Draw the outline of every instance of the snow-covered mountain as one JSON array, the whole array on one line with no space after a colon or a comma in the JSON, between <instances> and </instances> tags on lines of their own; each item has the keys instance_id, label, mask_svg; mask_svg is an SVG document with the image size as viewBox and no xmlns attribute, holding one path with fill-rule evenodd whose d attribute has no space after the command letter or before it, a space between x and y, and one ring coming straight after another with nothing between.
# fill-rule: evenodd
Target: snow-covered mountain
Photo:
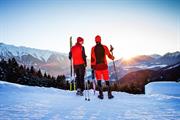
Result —
<instances>
[{"instance_id":1,"label":"snow-covered mountain","mask_svg":"<svg viewBox=\"0 0 180 120\"><path fill-rule=\"evenodd\" d=\"M140 70L128 73L118 80L113 83L115 83L117 84L116 89L117 87L117 90L126 92L136 94L141 94L145 92L144 86L149 83L153 82L162 81L179 81L180 77L180 62L173 65L167 66L155 71L155 70L146 69L142 70Z\"/></svg>"},{"instance_id":2,"label":"snow-covered mountain","mask_svg":"<svg viewBox=\"0 0 180 120\"><path fill-rule=\"evenodd\" d=\"M52 53L56 53L54 52L53 52L46 50L42 50L31 48L21 46L19 47L13 45L9 45L2 43L0 43L0 48L1 54L0 52L1 57L6 57L4 58L9 57L16 56L21 57L27 55L32 55L32 57L36 58L42 61L46 61L46 63L49 57L50 57Z\"/></svg>"},{"instance_id":3,"label":"snow-covered mountain","mask_svg":"<svg viewBox=\"0 0 180 120\"><path fill-rule=\"evenodd\" d=\"M163 56L156 60L154 61L158 63L170 65L180 62L180 53L178 50L177 52L171 53L167 53Z\"/></svg>"},{"instance_id":4,"label":"snow-covered mountain","mask_svg":"<svg viewBox=\"0 0 180 120\"><path fill-rule=\"evenodd\" d=\"M9 45L2 43L0 43L0 59L7 59L15 57L14 58L19 62L17 63L23 64L29 67L32 66L33 66L37 69L41 69L44 73L45 71L48 73L57 76L55 75L66 73L68 69L69 62L67 54L56 52L51 51L47 50L33 49L35 48L21 47L23 46L18 47L13 45Z\"/></svg>"},{"instance_id":5,"label":"snow-covered mountain","mask_svg":"<svg viewBox=\"0 0 180 120\"><path fill-rule=\"evenodd\" d=\"M180 62L180 52L178 51L171 53L166 53L165 55L161 56L157 54L149 55L142 55L136 56L128 60L121 59L121 65L128 66L143 65L149 66L152 65L162 65L162 64L166 65L170 65Z\"/></svg>"},{"instance_id":6,"label":"snow-covered mountain","mask_svg":"<svg viewBox=\"0 0 180 120\"><path fill-rule=\"evenodd\" d=\"M153 54L149 56L153 57L151 58L157 59L161 57L161 55L157 54Z\"/></svg>"},{"instance_id":7,"label":"snow-covered mountain","mask_svg":"<svg viewBox=\"0 0 180 120\"><path fill-rule=\"evenodd\" d=\"M17 63L23 64L29 67L33 66L37 69L41 69L43 73L44 72L46 71L48 73L56 76L59 74L67 74L69 71L69 62L68 55L63 53L55 52L47 50L43 50L25 47L20 46L20 47L15 46L13 45L9 45L2 43L0 43L0 59L6 59L6 60L13 57L19 62ZM163 67L174 64L178 62L180 62L180 52L176 52L172 53L168 53L163 56L157 55L159 54L147 55L140 55L135 57L130 60L126 61L127 60L122 59L115 61L117 69L117 72L120 78L130 72L131 72L144 69L150 69L157 70ZM109 64L110 68L111 77L113 80L113 76L114 72L113 65L112 63Z\"/></svg>"},{"instance_id":8,"label":"snow-covered mountain","mask_svg":"<svg viewBox=\"0 0 180 120\"><path fill-rule=\"evenodd\" d=\"M147 94L143 95L133 95L121 92L112 92L115 98L110 101L107 97L107 92L104 93L105 99L101 100L97 99L97 94L93 95L93 91L90 91L90 101L85 101L84 96L80 97L75 95L75 91L67 91L58 89L50 88L38 87L34 87L19 85L0 81L0 119L5 120L12 120L10 119L23 120L25 119L30 120L180 120L180 102L179 89L180 91L179 83L169 83L163 84L163 83L156 85L151 84L146 87Z\"/></svg>"},{"instance_id":9,"label":"snow-covered mountain","mask_svg":"<svg viewBox=\"0 0 180 120\"><path fill-rule=\"evenodd\" d=\"M177 52L171 53L166 53L165 55L161 56L156 54L150 55L140 55L132 58L128 60L120 59L116 61L115 62L117 68L117 72L119 77L120 78L127 74L128 73L136 71L145 69L158 70L164 67L168 66L173 65L180 62L180 53L178 50ZM113 65L111 62L109 69L110 68L111 72L112 75L113 73L114 70ZM113 75L110 77L113 78L114 75Z\"/></svg>"}]
</instances>

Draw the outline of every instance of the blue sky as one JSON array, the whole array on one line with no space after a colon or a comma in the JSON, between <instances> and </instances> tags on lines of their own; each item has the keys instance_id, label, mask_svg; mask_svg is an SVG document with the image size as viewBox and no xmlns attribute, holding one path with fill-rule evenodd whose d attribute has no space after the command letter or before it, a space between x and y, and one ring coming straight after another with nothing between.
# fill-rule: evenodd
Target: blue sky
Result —
<instances>
[{"instance_id":1,"label":"blue sky","mask_svg":"<svg viewBox=\"0 0 180 120\"><path fill-rule=\"evenodd\" d=\"M0 42L2 42L19 46L24 46L42 49L46 49L65 53L69 53L69 39L71 35L73 39L74 44L77 37L82 36L85 40L84 44L89 58L91 48L94 44L94 37L98 34L102 36L102 42L109 46L111 43L115 48L115 54L116 58L133 56L139 54L151 54L155 53L162 54L175 51L180 50L180 2L175 0L115 0L65 0L0 0Z\"/></svg>"}]
</instances>

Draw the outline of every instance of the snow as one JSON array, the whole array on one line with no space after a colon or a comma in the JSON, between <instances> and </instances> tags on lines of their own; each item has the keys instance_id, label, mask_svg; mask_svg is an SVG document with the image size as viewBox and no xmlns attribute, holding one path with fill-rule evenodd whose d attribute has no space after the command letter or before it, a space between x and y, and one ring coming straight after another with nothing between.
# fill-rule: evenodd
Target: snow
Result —
<instances>
[{"instance_id":1,"label":"snow","mask_svg":"<svg viewBox=\"0 0 180 120\"><path fill-rule=\"evenodd\" d=\"M180 91L179 93L180 89L180 83L176 82L151 82L153 83L148 83L150 84L146 85L145 89L147 89L146 92L146 94L153 95L151 94L155 95L160 94L167 95L168 97L170 96L175 97L179 97L180 99Z\"/></svg>"},{"instance_id":2,"label":"snow","mask_svg":"<svg viewBox=\"0 0 180 120\"><path fill-rule=\"evenodd\" d=\"M167 53L163 56L172 57L176 57L180 56L180 52L178 51L177 51L173 53Z\"/></svg>"},{"instance_id":3,"label":"snow","mask_svg":"<svg viewBox=\"0 0 180 120\"><path fill-rule=\"evenodd\" d=\"M166 69L167 70L169 70L177 67L180 66L180 64L179 64L172 66Z\"/></svg>"},{"instance_id":4,"label":"snow","mask_svg":"<svg viewBox=\"0 0 180 120\"><path fill-rule=\"evenodd\" d=\"M126 70L133 68L147 69L152 69L158 67L162 68L168 66L164 64L152 65L147 65L143 64L141 65L136 65L124 67Z\"/></svg>"},{"instance_id":5,"label":"snow","mask_svg":"<svg viewBox=\"0 0 180 120\"><path fill-rule=\"evenodd\" d=\"M19 120L23 119L44 120L50 120L48 119L55 120L171 120L180 120L180 97L176 96L167 98L160 94L158 95L149 94L145 95L133 95L121 92L112 92L115 98L110 101L107 97L107 93L104 94L106 99L100 101L97 97L97 94L93 96L93 91L90 91L90 95L91 101L85 101L84 97L76 96L74 91L68 91L51 88L37 87L32 87L14 84L6 82L0 81L0 119L5 120L14 119Z\"/></svg>"},{"instance_id":6,"label":"snow","mask_svg":"<svg viewBox=\"0 0 180 120\"><path fill-rule=\"evenodd\" d=\"M150 69L158 67L162 68L168 66L164 64L160 65L161 64L157 65L152 65L146 68Z\"/></svg>"}]
</instances>

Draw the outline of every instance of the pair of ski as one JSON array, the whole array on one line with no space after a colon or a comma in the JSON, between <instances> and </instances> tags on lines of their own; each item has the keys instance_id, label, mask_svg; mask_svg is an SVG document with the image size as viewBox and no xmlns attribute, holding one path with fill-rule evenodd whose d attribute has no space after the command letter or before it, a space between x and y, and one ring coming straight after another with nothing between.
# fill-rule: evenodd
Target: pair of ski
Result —
<instances>
[{"instance_id":1,"label":"pair of ski","mask_svg":"<svg viewBox=\"0 0 180 120\"><path fill-rule=\"evenodd\" d=\"M70 91L72 91L73 89L72 89L72 84L74 85L74 90L76 90L76 86L75 86L75 79L74 79L74 75L73 74L72 58L70 59L70 75L71 75L71 81L70 81ZM70 37L70 52L72 47L72 36ZM72 82L74 82L72 83Z\"/></svg>"}]
</instances>

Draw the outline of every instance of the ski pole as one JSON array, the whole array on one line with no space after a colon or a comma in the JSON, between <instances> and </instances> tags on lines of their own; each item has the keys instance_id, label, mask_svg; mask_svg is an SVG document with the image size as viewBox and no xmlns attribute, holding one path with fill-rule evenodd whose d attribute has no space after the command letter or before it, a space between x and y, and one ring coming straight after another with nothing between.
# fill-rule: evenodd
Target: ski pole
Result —
<instances>
[{"instance_id":1,"label":"ski pole","mask_svg":"<svg viewBox=\"0 0 180 120\"><path fill-rule=\"evenodd\" d=\"M74 81L73 85L74 84L73 88L75 89L73 89L75 92L76 88L76 80L75 71L73 77L73 83Z\"/></svg>"},{"instance_id":2,"label":"ski pole","mask_svg":"<svg viewBox=\"0 0 180 120\"><path fill-rule=\"evenodd\" d=\"M72 63L72 58L71 54L72 42L72 35L70 38L70 73L71 77L70 84L70 91L72 91L72 68L73 70Z\"/></svg>"},{"instance_id":3,"label":"ski pole","mask_svg":"<svg viewBox=\"0 0 180 120\"><path fill-rule=\"evenodd\" d=\"M90 101L90 97L89 88L89 79L87 82L87 88L88 96L87 100Z\"/></svg>"},{"instance_id":4,"label":"ski pole","mask_svg":"<svg viewBox=\"0 0 180 120\"><path fill-rule=\"evenodd\" d=\"M85 100L90 101L89 93L89 89L87 79L87 75L85 71L85 77L86 75L85 80Z\"/></svg>"},{"instance_id":5,"label":"ski pole","mask_svg":"<svg viewBox=\"0 0 180 120\"><path fill-rule=\"evenodd\" d=\"M84 83L85 88L84 92L85 90L84 96L85 94L85 100L87 100L87 98L86 91L87 93L86 88L86 79Z\"/></svg>"},{"instance_id":6,"label":"ski pole","mask_svg":"<svg viewBox=\"0 0 180 120\"><path fill-rule=\"evenodd\" d=\"M86 78L86 69L85 71L85 78L84 83L85 91L84 89L85 93L84 96L85 94L85 100L87 100L87 91Z\"/></svg>"},{"instance_id":7,"label":"ski pole","mask_svg":"<svg viewBox=\"0 0 180 120\"><path fill-rule=\"evenodd\" d=\"M115 64L115 61L113 59L113 65L116 78L117 81L118 79L117 72ZM113 56L113 51L114 49L112 45L110 45L110 51Z\"/></svg>"},{"instance_id":8,"label":"ski pole","mask_svg":"<svg viewBox=\"0 0 180 120\"><path fill-rule=\"evenodd\" d=\"M92 69L91 73L92 73L93 86L94 95L95 95L96 89L96 83L94 74L94 70Z\"/></svg>"}]
</instances>

